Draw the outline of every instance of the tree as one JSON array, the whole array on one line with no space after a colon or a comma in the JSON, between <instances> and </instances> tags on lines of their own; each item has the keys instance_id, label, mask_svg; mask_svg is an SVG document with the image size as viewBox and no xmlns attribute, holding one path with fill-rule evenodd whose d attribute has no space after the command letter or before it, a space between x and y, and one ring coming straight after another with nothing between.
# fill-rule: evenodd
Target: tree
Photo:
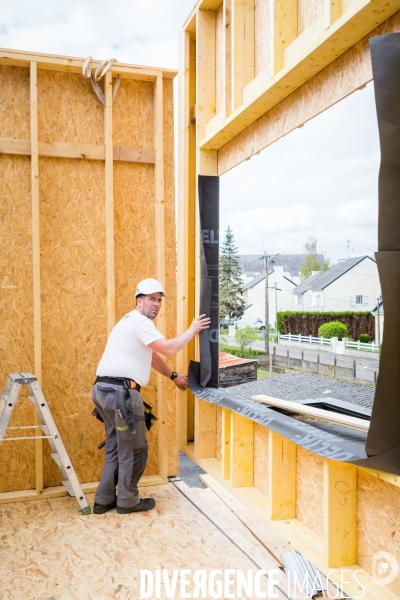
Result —
<instances>
[{"instance_id":1,"label":"tree","mask_svg":"<svg viewBox=\"0 0 400 600\"><path fill-rule=\"evenodd\" d=\"M306 254L305 258L300 268L300 278L302 282L311 275L313 271L321 271L319 272L327 271L330 267L330 263L329 259L323 259L322 261L318 259L317 246L317 239L311 236L307 240L303 248Z\"/></svg>"},{"instance_id":2,"label":"tree","mask_svg":"<svg viewBox=\"0 0 400 600\"><path fill-rule=\"evenodd\" d=\"M249 325L244 326L246 327L241 327L235 330L235 339L239 346L239 356L244 357L246 348L254 341L257 339L257 333L254 332ZM251 347L249 352L251 352Z\"/></svg>"},{"instance_id":3,"label":"tree","mask_svg":"<svg viewBox=\"0 0 400 600\"><path fill-rule=\"evenodd\" d=\"M238 250L235 244L233 232L228 224L221 250L220 263L220 291L219 314L220 319L228 317L230 322L235 319L239 319L244 314L244 300L241 295L242 282L239 261L236 255Z\"/></svg>"}]
</instances>

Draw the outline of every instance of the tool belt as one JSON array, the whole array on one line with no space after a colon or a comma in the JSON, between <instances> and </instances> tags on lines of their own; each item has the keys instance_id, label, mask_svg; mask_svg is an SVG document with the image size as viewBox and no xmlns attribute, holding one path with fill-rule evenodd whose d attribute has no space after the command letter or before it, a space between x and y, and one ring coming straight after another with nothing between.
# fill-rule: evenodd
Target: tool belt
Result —
<instances>
[{"instance_id":1,"label":"tool belt","mask_svg":"<svg viewBox=\"0 0 400 600\"><path fill-rule=\"evenodd\" d=\"M121 386L125 389L124 400L126 415L126 421L127 419L130 434L134 434L136 432L135 427L135 422L129 389L134 389L140 393L141 387L137 382L128 378L123 378L101 377L97 376L94 383L108 383L108 384ZM152 408L150 405L143 401L144 409L144 418L147 430L150 430L157 418L152 412ZM91 414L103 423L103 420L96 407ZM137 420L142 420L138 417L136 417Z\"/></svg>"}]
</instances>

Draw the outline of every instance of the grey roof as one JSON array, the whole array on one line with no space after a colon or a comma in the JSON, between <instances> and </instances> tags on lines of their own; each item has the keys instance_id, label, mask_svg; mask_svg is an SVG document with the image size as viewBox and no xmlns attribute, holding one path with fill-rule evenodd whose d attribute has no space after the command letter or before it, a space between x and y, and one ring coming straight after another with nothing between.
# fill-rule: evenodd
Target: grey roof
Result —
<instances>
[{"instance_id":1,"label":"grey roof","mask_svg":"<svg viewBox=\"0 0 400 600\"><path fill-rule=\"evenodd\" d=\"M298 285L292 293L298 295L302 295L309 290L320 291L327 287L340 277L365 259L368 259L375 262L369 255L363 255L365 256L350 258L333 266L328 270L317 275L311 276L302 283Z\"/></svg>"},{"instance_id":2,"label":"grey roof","mask_svg":"<svg viewBox=\"0 0 400 600\"><path fill-rule=\"evenodd\" d=\"M285 271L289 272L292 277L299 276L300 272L300 268L307 254L281 254L270 258L268 264L270 268L277 266L283 266ZM264 270L264 259L263 255L238 255L239 263L243 272L258 272L262 273ZM318 254L317 257L321 263L324 259L323 254Z\"/></svg>"},{"instance_id":3,"label":"grey roof","mask_svg":"<svg viewBox=\"0 0 400 600\"><path fill-rule=\"evenodd\" d=\"M346 402L368 408L372 407L374 396L374 388L369 386L356 384L327 378L320 375L304 373L286 373L269 378L230 387L229 391L233 394L248 398L254 395L261 394L268 395L277 398L294 401L331 397Z\"/></svg>"},{"instance_id":4,"label":"grey roof","mask_svg":"<svg viewBox=\"0 0 400 600\"><path fill-rule=\"evenodd\" d=\"M384 314L384 309L382 300L381 299L373 309L372 309L371 313L378 313L378 304L379 306L379 310L380 314Z\"/></svg>"},{"instance_id":5,"label":"grey roof","mask_svg":"<svg viewBox=\"0 0 400 600\"><path fill-rule=\"evenodd\" d=\"M248 289L250 289L265 279L264 273L262 273L250 281L242 287L242 292ZM297 285L287 277L285 275L284 278L285 279L289 282L295 286ZM270 276L273 272L274 274L274 269L268 272Z\"/></svg>"}]
</instances>

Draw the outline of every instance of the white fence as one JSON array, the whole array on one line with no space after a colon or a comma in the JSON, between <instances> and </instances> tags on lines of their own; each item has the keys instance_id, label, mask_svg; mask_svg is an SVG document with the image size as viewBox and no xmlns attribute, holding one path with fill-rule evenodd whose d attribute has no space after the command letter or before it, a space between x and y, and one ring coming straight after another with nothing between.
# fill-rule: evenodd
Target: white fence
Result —
<instances>
[{"instance_id":1,"label":"white fence","mask_svg":"<svg viewBox=\"0 0 400 600\"><path fill-rule=\"evenodd\" d=\"M379 345L374 342L368 343L363 343L359 341L352 341L347 338L343 338L342 342L338 342L336 338L330 338L307 336L297 335L289 334L278 336L281 341L285 340L292 342L315 344L321 346L334 347L338 344L342 344L344 348L355 350L379 353Z\"/></svg>"}]
</instances>

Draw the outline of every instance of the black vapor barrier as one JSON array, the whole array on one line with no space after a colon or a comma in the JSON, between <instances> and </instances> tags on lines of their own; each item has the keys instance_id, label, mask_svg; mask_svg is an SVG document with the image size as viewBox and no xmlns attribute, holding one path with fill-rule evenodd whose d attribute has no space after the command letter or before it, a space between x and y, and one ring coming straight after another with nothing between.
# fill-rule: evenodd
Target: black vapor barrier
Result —
<instances>
[{"instance_id":1,"label":"black vapor barrier","mask_svg":"<svg viewBox=\"0 0 400 600\"><path fill-rule=\"evenodd\" d=\"M259 403L235 395L218 388L218 272L219 186L217 177L200 176L198 180L202 237L201 256L201 312L211 316L211 329L200 334L200 363L191 362L189 372L189 387L198 398L224 407L265 426L297 444L321 456L346 462L356 465L400 475L400 312L399 308L400 288L400 32L376 37L370 39L376 106L381 148L381 162L379 176L379 208L377 265L380 277L385 315L385 325L379 374L368 434L347 428L327 425L310 425Z\"/></svg>"},{"instance_id":2,"label":"black vapor barrier","mask_svg":"<svg viewBox=\"0 0 400 600\"><path fill-rule=\"evenodd\" d=\"M201 230L200 251L200 314L205 314L211 318L211 324L209 330L203 330L200 334L200 380L201 386L218 388L219 381L218 377L219 359L219 177L213 176L204 176L200 175L198 179L200 221Z\"/></svg>"}]
</instances>

